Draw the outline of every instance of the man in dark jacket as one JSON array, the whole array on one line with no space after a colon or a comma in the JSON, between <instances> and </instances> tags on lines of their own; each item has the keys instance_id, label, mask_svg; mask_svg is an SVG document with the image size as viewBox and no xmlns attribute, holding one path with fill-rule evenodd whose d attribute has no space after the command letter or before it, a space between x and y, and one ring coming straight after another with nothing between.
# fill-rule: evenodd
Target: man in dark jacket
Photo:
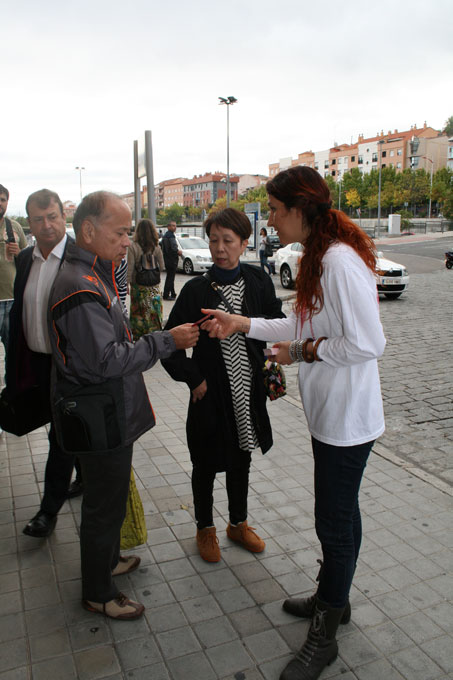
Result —
<instances>
[{"instance_id":1,"label":"man in dark jacket","mask_svg":"<svg viewBox=\"0 0 453 680\"><path fill-rule=\"evenodd\" d=\"M50 418L49 392L50 388L51 350L47 326L47 309L50 290L65 254L67 241L62 201L55 192L44 189L30 195L26 203L26 211L31 232L35 238L37 244L21 251L16 260L17 271L14 286L14 301L10 315L9 347L6 365L6 383L8 395L13 398L34 388L36 396L34 407L23 413L25 431L36 429L36 413L42 414L41 426L50 420L49 439L49 450L44 479L44 492L39 511L26 525L23 532L30 536L41 538L51 534L57 521L57 514L65 501L74 463L74 457L63 453L56 440L54 424ZM25 430L30 419L29 430Z\"/></svg>"},{"instance_id":2,"label":"man in dark jacket","mask_svg":"<svg viewBox=\"0 0 453 680\"><path fill-rule=\"evenodd\" d=\"M73 224L77 242L68 246L66 258L56 279L50 300L49 326L55 369L52 388L52 404L59 442L63 449L78 454L82 470L84 488L80 534L83 605L85 609L116 619L131 620L142 615L145 607L121 594L111 577L129 573L138 567L140 560L137 556L121 557L119 553L121 527L125 516L130 477L133 443L155 423L154 415L145 387L142 372L152 367L158 359L170 356L175 350L195 346L199 333L198 328L188 323L171 330L144 335L134 344L126 314L119 300L115 279L115 268L127 254L132 215L126 203L113 193L101 191L85 196L75 214Z\"/></svg>"},{"instance_id":3,"label":"man in dark jacket","mask_svg":"<svg viewBox=\"0 0 453 680\"><path fill-rule=\"evenodd\" d=\"M176 271L177 270L178 258L182 253L178 248L178 245L175 237L176 227L176 222L173 221L168 224L167 231L161 240L161 247L163 254L166 271L166 277L164 286L163 297L164 300L176 299L176 293L174 287L174 283Z\"/></svg>"}]
</instances>

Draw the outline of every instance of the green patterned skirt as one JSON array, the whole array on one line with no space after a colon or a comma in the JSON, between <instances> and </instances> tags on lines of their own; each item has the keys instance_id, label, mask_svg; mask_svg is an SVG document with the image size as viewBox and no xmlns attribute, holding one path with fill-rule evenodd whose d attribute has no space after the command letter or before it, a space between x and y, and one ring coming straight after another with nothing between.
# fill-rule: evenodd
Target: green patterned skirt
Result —
<instances>
[{"instance_id":1,"label":"green patterned skirt","mask_svg":"<svg viewBox=\"0 0 453 680\"><path fill-rule=\"evenodd\" d=\"M163 313L162 294L159 285L150 287L137 285L131 282L130 289L130 295L131 299L130 310L130 322L133 334L134 340L138 340L141 336L157 330L162 330Z\"/></svg>"}]
</instances>

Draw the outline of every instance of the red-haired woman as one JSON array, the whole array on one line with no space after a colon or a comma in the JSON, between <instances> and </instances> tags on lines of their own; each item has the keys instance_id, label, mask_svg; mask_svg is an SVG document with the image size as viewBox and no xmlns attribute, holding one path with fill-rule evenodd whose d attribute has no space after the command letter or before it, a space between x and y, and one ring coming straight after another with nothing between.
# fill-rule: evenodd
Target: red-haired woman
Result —
<instances>
[{"instance_id":1,"label":"red-haired woman","mask_svg":"<svg viewBox=\"0 0 453 680\"><path fill-rule=\"evenodd\" d=\"M349 593L361 543L361 522L358 498L362 475L374 442L385 430L377 359L384 351L385 339L380 321L375 278L375 251L371 239L342 212L332 209L328 185L315 170L305 167L295 167L281 172L266 185L269 196L270 215L268 224L276 229L282 244L298 241L305 247L296 282L297 298L293 314L286 319L257 319L205 310L216 318L203 324L212 337L224 337L238 331L246 333L247 337L274 342L278 350L276 360L285 364L299 362L299 381L302 400L312 440L315 471L315 527L322 547L323 559L317 592L309 598L290 598L282 605L287 612L312 620L307 639L299 652L283 671L280 680L315 680L326 666L337 657L338 648L335 636L339 624L348 622L351 614Z\"/></svg>"}]
</instances>

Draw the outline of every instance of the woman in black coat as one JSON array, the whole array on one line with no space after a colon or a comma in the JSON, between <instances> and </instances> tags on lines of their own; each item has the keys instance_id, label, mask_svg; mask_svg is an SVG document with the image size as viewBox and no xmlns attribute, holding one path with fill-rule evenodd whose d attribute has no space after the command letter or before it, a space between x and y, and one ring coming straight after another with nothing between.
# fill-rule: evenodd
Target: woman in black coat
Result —
<instances>
[{"instance_id":1,"label":"woman in black coat","mask_svg":"<svg viewBox=\"0 0 453 680\"><path fill-rule=\"evenodd\" d=\"M259 446L264 454L272 447L272 432L266 408L266 396L262 373L265 343L246 339L243 333L237 333L226 341L210 338L203 330L190 358L185 351L178 351L161 363L175 380L186 382L191 391L186 428L189 449L193 466L192 477L198 548L203 559L212 562L220 561L220 551L213 521L213 489L216 472L225 471L229 508L228 537L254 552L261 552L266 545L247 524L248 481L252 450ZM251 316L271 318L284 317L270 277L255 266L240 263L239 258L246 249L251 231L250 221L245 214L233 209L228 208L208 217L205 227L214 264L209 273L192 279L184 286L170 314L166 330L185 322L197 322L202 315L201 308L217 308Z\"/></svg>"}]
</instances>

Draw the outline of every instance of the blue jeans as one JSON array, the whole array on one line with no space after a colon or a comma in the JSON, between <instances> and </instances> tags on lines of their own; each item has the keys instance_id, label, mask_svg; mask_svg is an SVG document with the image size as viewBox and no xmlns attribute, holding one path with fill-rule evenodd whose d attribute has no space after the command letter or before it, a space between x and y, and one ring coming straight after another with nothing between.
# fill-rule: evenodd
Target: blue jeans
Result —
<instances>
[{"instance_id":1,"label":"blue jeans","mask_svg":"<svg viewBox=\"0 0 453 680\"><path fill-rule=\"evenodd\" d=\"M6 358L8 346L9 334L9 317L10 311L14 300L0 300L0 337L5 349L5 365L6 363Z\"/></svg>"},{"instance_id":2,"label":"blue jeans","mask_svg":"<svg viewBox=\"0 0 453 680\"><path fill-rule=\"evenodd\" d=\"M272 273L270 265L268 263L267 257L264 250L259 250L260 262L261 268L264 272L266 266L267 267L269 275Z\"/></svg>"},{"instance_id":3,"label":"blue jeans","mask_svg":"<svg viewBox=\"0 0 453 680\"><path fill-rule=\"evenodd\" d=\"M312 438L312 444L315 467L315 524L317 535L321 543L323 555L323 565L318 590L319 599L332 607L344 607L347 602L361 543L362 530L358 496L363 473L374 441L356 446L342 447L329 445Z\"/></svg>"}]
</instances>

